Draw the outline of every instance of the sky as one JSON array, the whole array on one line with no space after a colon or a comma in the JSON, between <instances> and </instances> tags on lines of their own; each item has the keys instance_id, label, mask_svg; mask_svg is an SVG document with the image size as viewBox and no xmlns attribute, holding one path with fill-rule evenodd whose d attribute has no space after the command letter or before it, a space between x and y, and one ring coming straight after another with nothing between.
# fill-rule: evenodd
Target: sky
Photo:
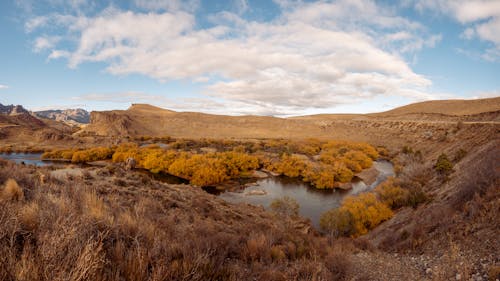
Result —
<instances>
[{"instance_id":1,"label":"sky","mask_svg":"<svg viewBox=\"0 0 500 281\"><path fill-rule=\"evenodd\" d=\"M219 114L288 116L324 113L361 113L378 112L414 102L438 99L470 99L500 96L500 0L404 0L400 1L342 0L336 1L246 0L1 0L0 8L0 104L20 104L31 110L82 108L89 110L127 109L132 103L146 103L178 111L193 111Z\"/></svg>"}]
</instances>

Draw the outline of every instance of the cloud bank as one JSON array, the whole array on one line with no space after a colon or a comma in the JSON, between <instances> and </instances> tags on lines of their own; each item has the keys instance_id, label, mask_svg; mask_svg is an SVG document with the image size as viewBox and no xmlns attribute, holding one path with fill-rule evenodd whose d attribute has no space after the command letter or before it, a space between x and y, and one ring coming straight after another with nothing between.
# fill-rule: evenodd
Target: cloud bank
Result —
<instances>
[{"instance_id":1,"label":"cloud bank","mask_svg":"<svg viewBox=\"0 0 500 281\"><path fill-rule=\"evenodd\" d=\"M49 59L66 59L70 68L75 68L82 64L92 62L105 63L107 72L116 75L140 74L165 82L176 80L188 80L202 86L203 102L196 103L239 107L244 111L261 112L268 114L283 114L298 113L310 109L324 109L381 96L400 96L415 100L430 99L434 97L428 90L432 83L429 79L413 71L407 61L416 51L434 46L442 37L438 34L431 34L420 24L397 15L389 8L368 0L305 3L293 1L278 1L282 10L280 15L270 21L252 21L240 16L250 9L246 1L237 1L237 12L221 11L208 17L209 25L200 26L195 12L199 5L199 1L133 0L138 11L125 11L111 6L94 15L57 13L33 18L25 24L26 31L43 33L34 41L34 52L47 51ZM473 34L481 31L479 25Z\"/></svg>"}]
</instances>

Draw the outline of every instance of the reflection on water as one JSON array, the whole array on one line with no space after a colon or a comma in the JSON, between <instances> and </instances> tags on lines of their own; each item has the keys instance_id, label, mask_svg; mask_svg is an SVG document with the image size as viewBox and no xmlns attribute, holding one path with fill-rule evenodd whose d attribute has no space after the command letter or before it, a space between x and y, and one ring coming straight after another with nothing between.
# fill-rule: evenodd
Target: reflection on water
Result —
<instances>
[{"instance_id":1,"label":"reflection on water","mask_svg":"<svg viewBox=\"0 0 500 281\"><path fill-rule=\"evenodd\" d=\"M380 172L375 182L368 186L362 181L356 178L352 183L353 187L350 191L338 190L322 190L314 188L303 182L297 179L282 177L273 177L259 180L255 186L251 186L246 188L240 192L225 192L220 194L219 197L231 203L247 203L255 205L260 205L268 209L273 200L288 196L295 199L299 203L300 207L299 212L301 216L309 218L314 226L319 230L319 219L322 213L339 206L342 200L346 196L370 190L389 176L394 175L392 164L387 161L376 161L373 166ZM263 190L268 193L265 195L246 195L248 193L256 190Z\"/></svg>"},{"instance_id":2,"label":"reflection on water","mask_svg":"<svg viewBox=\"0 0 500 281\"><path fill-rule=\"evenodd\" d=\"M42 161L41 158L42 153L0 153L0 158L13 161L20 164L21 163L28 165L44 166L53 164L53 162L49 161Z\"/></svg>"}]
</instances>

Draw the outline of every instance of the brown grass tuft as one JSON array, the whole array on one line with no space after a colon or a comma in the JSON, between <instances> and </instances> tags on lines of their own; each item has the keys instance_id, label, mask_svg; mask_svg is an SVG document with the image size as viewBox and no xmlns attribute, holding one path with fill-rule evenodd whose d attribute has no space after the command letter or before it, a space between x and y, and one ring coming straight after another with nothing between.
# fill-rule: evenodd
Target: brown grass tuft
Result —
<instances>
[{"instance_id":1,"label":"brown grass tuft","mask_svg":"<svg viewBox=\"0 0 500 281\"><path fill-rule=\"evenodd\" d=\"M4 187L1 191L0 195L0 199L8 201L23 201L24 199L24 193L22 189L14 179L8 179L5 183Z\"/></svg>"},{"instance_id":2,"label":"brown grass tuft","mask_svg":"<svg viewBox=\"0 0 500 281\"><path fill-rule=\"evenodd\" d=\"M39 206L37 202L32 202L23 206L22 207L19 213L18 217L21 223L23 230L34 232L38 227L39 225L39 214L40 210Z\"/></svg>"},{"instance_id":3,"label":"brown grass tuft","mask_svg":"<svg viewBox=\"0 0 500 281\"><path fill-rule=\"evenodd\" d=\"M112 223L113 219L111 215L108 211L107 207L103 200L99 197L95 191L91 191L93 192L84 193L84 209L88 216L92 219L99 223L104 224L108 224Z\"/></svg>"}]
</instances>

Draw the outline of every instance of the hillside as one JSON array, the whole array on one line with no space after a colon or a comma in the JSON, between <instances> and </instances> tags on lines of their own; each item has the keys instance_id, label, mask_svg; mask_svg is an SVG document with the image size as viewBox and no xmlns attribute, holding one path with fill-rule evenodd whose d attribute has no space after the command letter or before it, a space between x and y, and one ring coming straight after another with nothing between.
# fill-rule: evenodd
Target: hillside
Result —
<instances>
[{"instance_id":1,"label":"hillside","mask_svg":"<svg viewBox=\"0 0 500 281\"><path fill-rule=\"evenodd\" d=\"M400 107L381 113L373 114L373 116L388 116L414 114L436 114L456 116L473 115L490 112L500 111L500 97L496 97L494 98L468 100L440 100L420 102Z\"/></svg>"},{"instance_id":2,"label":"hillside","mask_svg":"<svg viewBox=\"0 0 500 281\"><path fill-rule=\"evenodd\" d=\"M20 105L15 106L11 105L5 106L0 103L0 145L9 145L10 147L20 149L23 143L25 143L29 146L40 145L47 142L51 142L59 140L67 140L72 130L66 124L53 120L43 120L34 116Z\"/></svg>"},{"instance_id":3,"label":"hillside","mask_svg":"<svg viewBox=\"0 0 500 281\"><path fill-rule=\"evenodd\" d=\"M7 105L7 106L0 104L0 127L16 127L18 126L32 128L34 129L44 127L45 123L33 116L25 109L20 105Z\"/></svg>"},{"instance_id":4,"label":"hillside","mask_svg":"<svg viewBox=\"0 0 500 281\"><path fill-rule=\"evenodd\" d=\"M199 138L247 138L292 137L299 131L308 131L315 130L314 134L319 134L319 128L312 128L303 122L272 117L254 116L228 116L189 112L176 112L147 105L133 105L127 110L119 110L91 113L90 123L84 131L106 136L165 136Z\"/></svg>"},{"instance_id":5,"label":"hillside","mask_svg":"<svg viewBox=\"0 0 500 281\"><path fill-rule=\"evenodd\" d=\"M378 145L402 146L410 142L430 142L449 137L456 131L457 123L462 121L464 127L481 126L490 131L500 119L500 109L497 102L500 98L495 99L460 101L438 101L415 104L396 109L385 113L364 115L356 114L316 115L288 118L280 118L264 116L229 116L187 112L176 112L147 105L134 105L127 110L92 112L90 123L82 132L104 136L122 137L127 136L168 136L182 138L216 138L220 139L229 138L244 139L267 138L284 138L301 139L305 138L340 139L369 142ZM415 113L421 107L437 109L426 111L431 113ZM472 115L444 115L443 112L450 113L476 113ZM465 109L456 109L457 102ZM475 104L481 104L480 108L475 108ZM403 115L393 115L398 112Z\"/></svg>"}]
</instances>

